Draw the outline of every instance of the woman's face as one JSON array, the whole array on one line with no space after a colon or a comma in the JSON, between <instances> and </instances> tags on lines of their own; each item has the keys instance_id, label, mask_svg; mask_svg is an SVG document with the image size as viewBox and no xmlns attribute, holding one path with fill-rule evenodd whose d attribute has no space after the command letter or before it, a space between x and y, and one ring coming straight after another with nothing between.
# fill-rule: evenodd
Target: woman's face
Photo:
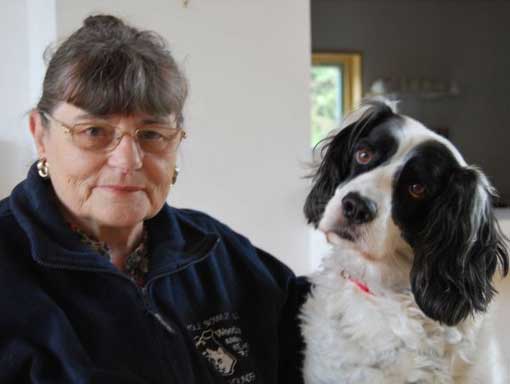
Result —
<instances>
[{"instance_id":1,"label":"woman's face","mask_svg":"<svg viewBox=\"0 0 510 384\"><path fill-rule=\"evenodd\" d=\"M73 143L71 137L59 123L49 120L49 128L43 128L39 113L33 112L30 118L30 127L41 159L46 157L51 181L57 196L68 212L77 219L95 225L119 227L132 227L153 216L162 208L169 191L176 163L176 150L159 153L150 153L144 152L134 138L135 130L144 126L153 117L144 115L124 116L112 116L101 120L106 122L125 133L116 147L108 152L96 152L82 149ZM52 113L53 117L68 126L96 120L85 111L67 103L61 103ZM171 123L171 116L167 117L166 122Z\"/></svg>"}]
</instances>

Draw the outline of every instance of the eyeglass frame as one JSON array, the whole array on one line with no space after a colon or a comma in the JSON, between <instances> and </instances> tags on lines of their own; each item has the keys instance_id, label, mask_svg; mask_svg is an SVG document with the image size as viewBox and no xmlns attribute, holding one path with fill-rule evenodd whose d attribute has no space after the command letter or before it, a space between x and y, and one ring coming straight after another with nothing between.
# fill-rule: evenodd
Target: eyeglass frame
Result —
<instances>
[{"instance_id":1,"label":"eyeglass frame","mask_svg":"<svg viewBox=\"0 0 510 384\"><path fill-rule=\"evenodd\" d=\"M140 131L144 128L137 128L133 134L127 132L123 132L119 135L114 135L112 142L116 144L111 147L111 144L104 148L95 150L83 148L76 144L73 138L74 134L74 130L76 126L83 123L77 123L72 126L61 121L49 113L39 110L40 115L49 121L52 121L64 128L64 133L71 135L72 142L79 148L88 151L98 153L104 152L105 153L113 151L118 146L122 139L126 134L130 135L137 144L141 151L147 152L142 148L142 146L139 141L137 134ZM187 132L182 128L170 128L175 129L179 132L182 132L181 137L178 144L176 146L176 150L182 140L187 138ZM105 125L114 128L114 132L118 132L118 128L110 124L105 122ZM151 152L154 153L167 153L163 150L160 152ZM170 143L169 139L168 146Z\"/></svg>"}]
</instances>

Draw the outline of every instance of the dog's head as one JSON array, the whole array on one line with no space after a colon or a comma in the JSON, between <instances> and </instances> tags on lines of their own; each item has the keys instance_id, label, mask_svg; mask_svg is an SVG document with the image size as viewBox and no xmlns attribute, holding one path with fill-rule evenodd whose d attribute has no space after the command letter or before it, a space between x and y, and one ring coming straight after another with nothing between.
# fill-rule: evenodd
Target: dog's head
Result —
<instances>
[{"instance_id":1,"label":"dog's head","mask_svg":"<svg viewBox=\"0 0 510 384\"><path fill-rule=\"evenodd\" d=\"M322 160L313 177L313 187L307 198L304 209L308 221L325 233L328 241L341 247L354 248L366 264L375 268L379 265L391 265L393 269L405 266L409 272L409 282L417 303L426 315L445 324L454 325L475 312L485 311L495 291L492 278L499 264L504 276L508 273L508 253L492 208L493 189L481 171L466 164L461 155L449 141L429 130L417 121L399 114L385 101L370 101L365 104L337 134L329 138L322 148Z\"/></svg>"}]
</instances>

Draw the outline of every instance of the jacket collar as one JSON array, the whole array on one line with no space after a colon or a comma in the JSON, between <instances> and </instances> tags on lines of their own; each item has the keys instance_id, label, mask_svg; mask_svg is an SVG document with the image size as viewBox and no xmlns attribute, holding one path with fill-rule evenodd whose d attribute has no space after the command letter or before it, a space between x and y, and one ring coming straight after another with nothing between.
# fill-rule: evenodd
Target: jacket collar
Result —
<instances>
[{"instance_id":1,"label":"jacket collar","mask_svg":"<svg viewBox=\"0 0 510 384\"><path fill-rule=\"evenodd\" d=\"M29 239L32 258L37 262L43 265L55 268L118 272L108 259L92 250L80 241L79 236L71 230L63 218L58 208L58 202L50 181L39 177L35 164L30 168L27 178L14 189L10 197L10 207L16 219ZM165 204L156 216L146 221L149 239L150 271L147 277L148 281L157 276L176 272L204 259L209 255L219 241L217 234L205 232L180 214L178 210Z\"/></svg>"}]
</instances>

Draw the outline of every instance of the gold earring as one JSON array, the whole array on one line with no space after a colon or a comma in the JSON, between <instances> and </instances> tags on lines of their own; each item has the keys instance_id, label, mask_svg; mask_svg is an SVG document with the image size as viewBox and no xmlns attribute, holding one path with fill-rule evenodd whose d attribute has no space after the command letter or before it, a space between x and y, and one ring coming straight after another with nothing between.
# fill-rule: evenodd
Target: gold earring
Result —
<instances>
[{"instance_id":1,"label":"gold earring","mask_svg":"<svg viewBox=\"0 0 510 384\"><path fill-rule=\"evenodd\" d=\"M44 157L37 162L37 165L38 173L40 177L45 179L49 177L49 170L47 161Z\"/></svg>"},{"instance_id":2,"label":"gold earring","mask_svg":"<svg viewBox=\"0 0 510 384\"><path fill-rule=\"evenodd\" d=\"M177 178L179 174L180 169L177 166L176 168L175 166L174 171L172 179L172 184L176 184Z\"/></svg>"}]
</instances>

